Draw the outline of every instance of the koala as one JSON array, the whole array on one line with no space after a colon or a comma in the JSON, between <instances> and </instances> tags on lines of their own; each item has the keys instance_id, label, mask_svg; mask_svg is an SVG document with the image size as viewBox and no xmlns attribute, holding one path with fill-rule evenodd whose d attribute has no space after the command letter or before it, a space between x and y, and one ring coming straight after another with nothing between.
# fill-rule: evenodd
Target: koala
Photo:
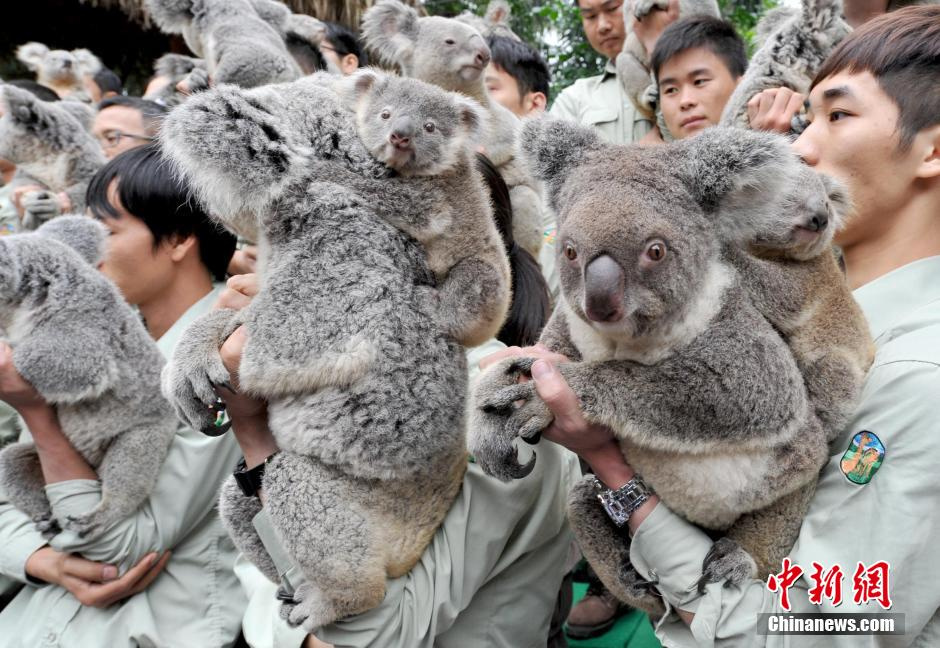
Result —
<instances>
[{"instance_id":1,"label":"koala","mask_svg":"<svg viewBox=\"0 0 940 648\"><path fill-rule=\"evenodd\" d=\"M484 16L480 17L468 10L456 16L456 20L463 22L477 30L487 39L493 36L507 37L516 40L521 40L510 27L511 7L506 0L491 0L487 6Z\"/></svg>"},{"instance_id":2,"label":"koala","mask_svg":"<svg viewBox=\"0 0 940 648\"><path fill-rule=\"evenodd\" d=\"M722 113L721 125L749 128L746 103L756 94L769 88L786 87L805 95L816 72L833 49L852 30L843 18L841 0L803 0L802 9L781 8L773 10L765 20L769 25L760 29L761 46L752 57L747 70L729 99Z\"/></svg>"},{"instance_id":3,"label":"koala","mask_svg":"<svg viewBox=\"0 0 940 648\"><path fill-rule=\"evenodd\" d=\"M668 0L631 0L623 3L625 38L622 49L616 60L616 65L618 78L625 92L640 113L650 121L657 121L656 103L658 102L658 93L651 75L650 64L651 52L647 52L644 46L633 31L633 18L642 19L655 9L666 10L669 5ZM720 17L720 10L715 0L679 0L679 19L696 15L705 15Z\"/></svg>"},{"instance_id":4,"label":"koala","mask_svg":"<svg viewBox=\"0 0 940 648\"><path fill-rule=\"evenodd\" d=\"M15 506L30 515L47 537L63 528L86 536L132 514L150 494L176 430L171 407L159 394L163 357L136 314L124 300L116 287L95 268L104 251L107 230L95 220L81 216L64 216L46 223L34 232L0 238L0 337L12 347L14 367L55 409L65 437L98 474L103 486L101 504L86 514L63 520L54 520L44 492L45 483L34 444L17 443L0 450L0 486Z\"/></svg>"},{"instance_id":5,"label":"koala","mask_svg":"<svg viewBox=\"0 0 940 648\"><path fill-rule=\"evenodd\" d=\"M79 212L84 209L87 184L96 171L106 162L98 143L76 118L74 107L64 105L71 102L44 102L28 91L12 86L0 86L0 100L3 106L3 116L0 120L0 157L7 159L17 166L17 183L40 183L53 193L65 192L71 201L73 210Z\"/></svg>"},{"instance_id":6,"label":"koala","mask_svg":"<svg viewBox=\"0 0 940 648\"><path fill-rule=\"evenodd\" d=\"M570 123L529 121L519 137L522 153L536 176L546 183L549 202L559 215L559 260L562 296L540 342L573 360L557 367L579 398L588 421L611 427L629 461L672 510L708 530L730 533L737 520L748 513L760 521L751 528L773 539L773 548L791 546L807 503L805 495L828 457L826 436L810 402L800 369L785 341L758 310L725 253L726 245L715 215L738 216L751 204L750 218L765 225L780 217L774 206L753 199L777 194L795 183L801 164L779 137L715 128L693 139L661 147L627 147L602 144L593 131ZM494 365L480 377L470 401L469 449L484 470L504 480L526 476L533 464L519 464L514 438L535 439L554 418L531 384L517 381L531 367L531 359L513 358ZM596 499L589 480L571 492L569 515L582 549L612 593L646 610L659 610L662 604L624 558L624 539L610 523L600 524ZM717 543L703 569L703 581L739 580L756 572L758 562L745 538Z\"/></svg>"},{"instance_id":7,"label":"koala","mask_svg":"<svg viewBox=\"0 0 940 648\"><path fill-rule=\"evenodd\" d=\"M205 404L214 401L212 386L230 380L218 357L218 347L235 326L243 324L248 334L239 373L239 389L268 400L270 427L281 451L267 463L264 480L265 506L280 541L307 581L283 597L282 615L310 630L376 606L383 598L386 577L403 575L416 563L460 489L467 459L463 419L467 378L463 349L439 324L440 297L422 245L377 213L381 196L361 193L320 173L322 160L365 177L388 178L394 172L371 155L357 133L356 117L320 78L307 78L248 90L221 85L189 98L166 118L160 137L167 158L190 183L209 212L233 231L254 233L260 249L260 292L242 312L216 311L190 325L163 374L163 388L179 413L201 430L209 423ZM236 545L273 580L278 575L250 522L261 503L242 496L229 481L220 494L220 513ZM454 102L449 124L460 123L460 107Z\"/></svg>"},{"instance_id":8,"label":"koala","mask_svg":"<svg viewBox=\"0 0 940 648\"><path fill-rule=\"evenodd\" d=\"M468 96L479 102L488 114L483 128L484 138L482 142L486 154L498 169L509 187L514 216L513 231L516 242L537 258L543 241L541 188L513 156L519 121L510 111L490 99L484 84L484 71L490 60L490 52L483 37L476 29L458 20L436 16L420 17L416 10L396 0L380 0L363 15L362 34L367 47L388 63L398 66L404 76L413 77Z\"/></svg>"},{"instance_id":9,"label":"koala","mask_svg":"<svg viewBox=\"0 0 940 648\"><path fill-rule=\"evenodd\" d=\"M37 82L53 90L61 97L70 97L90 103L90 98L85 91L83 83L83 76L96 74L101 67L101 61L87 49L63 50L50 50L46 45L36 42L30 42L18 47L16 53L17 59L24 63L28 69L36 73Z\"/></svg>"},{"instance_id":10,"label":"koala","mask_svg":"<svg viewBox=\"0 0 940 648\"><path fill-rule=\"evenodd\" d=\"M145 98L165 106L172 108L184 101L188 97L177 90L177 85L182 81L186 80L191 91L205 89L208 85L208 74L205 61L201 59L179 54L168 53L163 55L154 62L154 74L168 79L169 83L155 93L148 94Z\"/></svg>"},{"instance_id":11,"label":"koala","mask_svg":"<svg viewBox=\"0 0 940 648\"><path fill-rule=\"evenodd\" d=\"M207 75L216 84L234 84L244 87L252 87L295 79L300 76L300 70L288 52L282 36L256 9L257 0L146 0L146 5L157 26L166 33L182 34L189 48L198 56L205 59Z\"/></svg>"}]
</instances>

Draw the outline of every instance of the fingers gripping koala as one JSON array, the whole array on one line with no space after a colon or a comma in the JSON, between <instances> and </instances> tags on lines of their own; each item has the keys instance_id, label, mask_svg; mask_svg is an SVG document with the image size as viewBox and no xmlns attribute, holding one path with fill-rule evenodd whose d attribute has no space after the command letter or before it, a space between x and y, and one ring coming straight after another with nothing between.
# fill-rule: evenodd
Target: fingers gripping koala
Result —
<instances>
[{"instance_id":1,"label":"fingers gripping koala","mask_svg":"<svg viewBox=\"0 0 940 648\"><path fill-rule=\"evenodd\" d=\"M17 165L17 182L39 182L54 192L66 192L75 211L83 211L87 185L92 176L105 162L100 146L76 118L73 110L55 103L42 101L30 92L11 86L0 86L0 100L3 104L3 116L0 120L0 156Z\"/></svg>"},{"instance_id":2,"label":"fingers gripping koala","mask_svg":"<svg viewBox=\"0 0 940 648\"><path fill-rule=\"evenodd\" d=\"M785 342L755 307L726 257L711 212L723 205L734 207L750 194L773 193L787 185L800 168L795 159L758 139L744 143L738 151L704 150L708 163L693 158L686 143L653 148L602 145L592 131L562 122L528 122L522 132L523 151L536 176L546 181L549 200L559 215L559 260L563 296L541 340L576 361L558 367L580 400L587 420L612 428L630 462L670 508L695 523L714 531L728 529L742 514L760 511L813 482L827 455L826 439L811 407L798 366ZM553 418L531 383L516 383L530 361L508 360L481 375L471 402L470 451L485 470L504 479L524 476L532 467L519 465L513 438L537 435ZM578 499L575 492L569 515L583 549L611 590L625 598L635 597L640 580L628 565L605 563L622 553L623 537L594 527L596 498ZM737 578L754 570L751 557L741 552L716 565ZM635 602L648 610L658 605L651 596ZM714 175L703 175L698 165L707 164ZM663 178L651 187L649 177ZM728 180L719 187L713 178Z\"/></svg>"},{"instance_id":3,"label":"fingers gripping koala","mask_svg":"<svg viewBox=\"0 0 940 648\"><path fill-rule=\"evenodd\" d=\"M288 621L310 630L376 606L383 598L386 577L404 574L415 564L459 491L467 461L462 418L466 389L466 368L462 349L437 323L438 298L423 246L380 216L375 195L363 195L325 175L321 161L362 175L390 176L390 169L370 155L357 135L355 117L319 77L244 91L224 85L192 97L168 115L160 136L166 152L213 214L236 227L254 226L261 249L261 292L239 314L248 334L239 376L241 388L269 400L269 425L282 452L269 462L264 479L266 506L279 539L308 581L281 608ZM244 497L228 484L223 488L220 512L235 543L270 576L277 575L249 520L253 509L232 498ZM199 321L186 331L163 381L181 411L198 411L174 390L175 377L202 370L188 365L187 345L196 332L203 336L198 353L218 352L218 340ZM232 326L231 319L220 312L208 328Z\"/></svg>"},{"instance_id":4,"label":"fingers gripping koala","mask_svg":"<svg viewBox=\"0 0 940 648\"><path fill-rule=\"evenodd\" d=\"M416 10L396 0L380 0L363 15L362 32L365 44L387 63L398 66L403 74L473 98L486 110L486 121L481 130L485 137L481 142L486 154L498 169L510 189L510 198L514 213L513 232L516 241L537 258L542 244L542 217L541 188L514 156L519 120L507 109L490 99L484 84L484 71L490 59L490 52L482 35L474 28L460 20L436 16L420 17Z\"/></svg>"},{"instance_id":5,"label":"fingers gripping koala","mask_svg":"<svg viewBox=\"0 0 940 648\"><path fill-rule=\"evenodd\" d=\"M113 284L94 268L103 251L106 232L98 222L86 217L64 216L43 225L36 232L5 237L0 242L0 335L13 349L13 361L17 370L55 409L63 431L68 440L98 474L102 484L102 498L98 506L86 514L64 520L52 520L37 453L32 443L16 443L0 451L0 485L13 504L34 518L45 533L53 535L60 527L85 535L99 531L134 512L150 494L176 429L170 406L159 394L159 378L163 357L138 318Z\"/></svg>"},{"instance_id":6,"label":"fingers gripping koala","mask_svg":"<svg viewBox=\"0 0 940 648\"><path fill-rule=\"evenodd\" d=\"M641 20L655 10L668 10L670 0L629 0L623 3L625 40L621 51L616 60L617 76L626 94L640 113L649 120L656 122L656 107L653 102L659 99L651 73L650 66L652 52L648 52L633 30L633 18ZM721 16L716 0L679 0L679 19L697 15Z\"/></svg>"}]
</instances>

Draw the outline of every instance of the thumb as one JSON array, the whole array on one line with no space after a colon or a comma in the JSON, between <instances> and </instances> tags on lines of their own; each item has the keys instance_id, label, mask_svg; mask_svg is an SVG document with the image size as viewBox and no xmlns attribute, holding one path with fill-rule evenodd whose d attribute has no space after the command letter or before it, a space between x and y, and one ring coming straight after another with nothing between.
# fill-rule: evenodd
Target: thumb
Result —
<instances>
[{"instance_id":1,"label":"thumb","mask_svg":"<svg viewBox=\"0 0 940 648\"><path fill-rule=\"evenodd\" d=\"M554 365L544 360L539 360L532 364L531 374L535 383L536 392L552 412L558 421L581 417L580 405L577 396Z\"/></svg>"}]
</instances>

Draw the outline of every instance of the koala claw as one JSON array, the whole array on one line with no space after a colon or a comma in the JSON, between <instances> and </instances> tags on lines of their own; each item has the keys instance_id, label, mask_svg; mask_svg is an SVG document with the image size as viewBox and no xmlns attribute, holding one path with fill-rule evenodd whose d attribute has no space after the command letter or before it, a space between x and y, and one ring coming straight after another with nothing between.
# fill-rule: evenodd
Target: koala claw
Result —
<instances>
[{"instance_id":1,"label":"koala claw","mask_svg":"<svg viewBox=\"0 0 940 648\"><path fill-rule=\"evenodd\" d=\"M704 593L706 584L725 581L724 586L738 585L751 578L756 577L757 567L753 558L736 542L724 536L715 542L703 561L703 573L698 582L698 593Z\"/></svg>"},{"instance_id":2,"label":"koala claw","mask_svg":"<svg viewBox=\"0 0 940 648\"><path fill-rule=\"evenodd\" d=\"M517 383L499 389L487 397L481 400L479 407L485 412L491 414L510 414L517 409L516 401L527 401L533 398L534 394L534 387L533 383Z\"/></svg>"},{"instance_id":3,"label":"koala claw","mask_svg":"<svg viewBox=\"0 0 940 648\"><path fill-rule=\"evenodd\" d=\"M98 510L93 510L85 514L74 516L68 516L66 526L70 530L77 534L78 536L83 538L95 529L101 526L101 522Z\"/></svg>"},{"instance_id":4,"label":"koala claw","mask_svg":"<svg viewBox=\"0 0 940 648\"><path fill-rule=\"evenodd\" d=\"M34 517L33 520L38 531L46 540L53 538L61 532L61 528L56 519L49 514Z\"/></svg>"}]
</instances>

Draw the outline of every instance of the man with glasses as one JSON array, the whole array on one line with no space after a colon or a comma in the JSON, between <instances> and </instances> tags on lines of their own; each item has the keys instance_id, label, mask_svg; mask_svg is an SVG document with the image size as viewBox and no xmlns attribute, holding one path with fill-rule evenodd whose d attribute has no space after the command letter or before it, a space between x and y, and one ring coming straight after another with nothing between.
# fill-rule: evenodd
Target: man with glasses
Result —
<instances>
[{"instance_id":1,"label":"man with glasses","mask_svg":"<svg viewBox=\"0 0 940 648\"><path fill-rule=\"evenodd\" d=\"M123 152L154 140L160 124L167 113L167 108L154 102L136 97L116 96L104 100L99 103L92 130L93 134L99 142L106 157L110 159Z\"/></svg>"}]
</instances>

